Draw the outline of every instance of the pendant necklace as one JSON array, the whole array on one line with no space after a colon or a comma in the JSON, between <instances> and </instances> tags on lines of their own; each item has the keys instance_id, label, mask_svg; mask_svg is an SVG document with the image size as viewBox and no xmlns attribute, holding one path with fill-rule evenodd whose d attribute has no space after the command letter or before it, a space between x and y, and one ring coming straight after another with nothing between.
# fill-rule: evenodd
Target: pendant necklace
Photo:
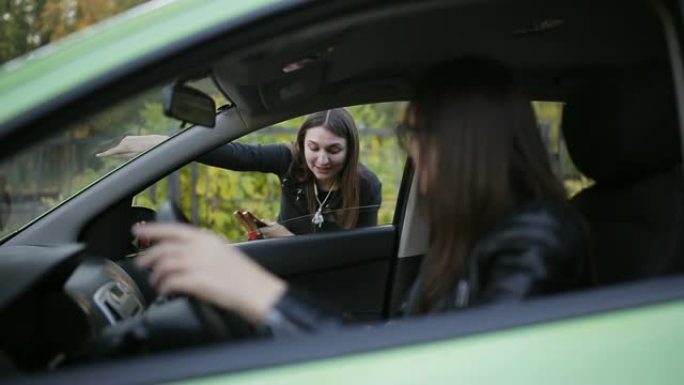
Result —
<instances>
[{"instance_id":1,"label":"pendant necklace","mask_svg":"<svg viewBox=\"0 0 684 385\"><path fill-rule=\"evenodd\" d=\"M331 194L336 185L336 182L332 185L326 196L322 202L318 199L318 191L316 181L313 182L314 190L315 194L314 194L316 201L318 204L318 208L315 213L312 219L312 223L320 228L321 228L324 221L324 218L321 212L324 206Z\"/></svg>"}]
</instances>

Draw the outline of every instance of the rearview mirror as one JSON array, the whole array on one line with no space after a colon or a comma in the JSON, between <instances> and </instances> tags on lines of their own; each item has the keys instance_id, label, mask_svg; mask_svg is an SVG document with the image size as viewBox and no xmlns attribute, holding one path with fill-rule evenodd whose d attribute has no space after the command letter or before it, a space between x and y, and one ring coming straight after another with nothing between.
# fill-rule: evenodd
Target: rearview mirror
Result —
<instances>
[{"instance_id":1,"label":"rearview mirror","mask_svg":"<svg viewBox=\"0 0 684 385\"><path fill-rule=\"evenodd\" d=\"M184 122L190 123L207 127L214 127L215 123L216 108L214 100L206 94L196 89L180 84L176 84L164 87L164 98L163 102L164 112L167 116L178 119Z\"/></svg>"}]
</instances>

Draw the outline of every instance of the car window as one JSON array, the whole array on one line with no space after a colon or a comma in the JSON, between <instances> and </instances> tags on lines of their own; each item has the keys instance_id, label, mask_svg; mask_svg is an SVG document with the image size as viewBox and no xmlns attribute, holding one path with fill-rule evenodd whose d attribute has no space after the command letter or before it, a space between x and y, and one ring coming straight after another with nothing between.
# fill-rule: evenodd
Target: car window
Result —
<instances>
[{"instance_id":1,"label":"car window","mask_svg":"<svg viewBox=\"0 0 684 385\"><path fill-rule=\"evenodd\" d=\"M532 104L537 117L540 129L551 158L551 162L555 172L562 182L569 198L586 188L593 185L594 181L583 174L577 169L569 155L561 127L564 103L555 101L534 101Z\"/></svg>"},{"instance_id":2,"label":"car window","mask_svg":"<svg viewBox=\"0 0 684 385\"><path fill-rule=\"evenodd\" d=\"M71 197L128 161L131 155L123 154L119 156L97 156L104 151L116 146L124 137L132 135L173 135L180 131L180 122L165 116L162 109L163 87L157 87L136 95L98 113L77 121L69 126L58 135L48 138L5 160L0 165L0 237L7 236ZM226 103L225 99L216 102Z\"/></svg>"},{"instance_id":3,"label":"car window","mask_svg":"<svg viewBox=\"0 0 684 385\"><path fill-rule=\"evenodd\" d=\"M185 213L195 224L212 229L232 241L248 240L246 232L233 213L237 210L250 212L267 222L278 222L289 227L295 223L307 225L313 220L313 214L278 220L281 207L282 181L273 173L231 171L193 162L148 188L134 198L134 205L156 209L169 196L177 196ZM399 147L395 136L394 129L403 115L406 102L393 102L359 105L346 108L353 117L359 132L360 162L375 174L382 185L380 208L369 205L355 207L360 214L377 209L377 225L392 224L400 183L407 155ZM282 144L293 142L306 116L302 116L259 130L235 141L242 144L255 145ZM340 214L339 210L333 214Z\"/></svg>"}]
</instances>

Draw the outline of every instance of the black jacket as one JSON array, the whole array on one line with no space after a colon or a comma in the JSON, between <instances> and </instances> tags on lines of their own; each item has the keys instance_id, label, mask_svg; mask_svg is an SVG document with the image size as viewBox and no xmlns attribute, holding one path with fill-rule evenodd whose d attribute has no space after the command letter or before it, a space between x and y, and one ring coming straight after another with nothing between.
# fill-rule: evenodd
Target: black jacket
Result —
<instances>
[{"instance_id":1,"label":"black jacket","mask_svg":"<svg viewBox=\"0 0 684 385\"><path fill-rule=\"evenodd\" d=\"M229 143L214 150L198 159L201 163L237 171L255 171L275 174L279 177L281 185L281 202L278 222L282 224L295 234L302 234L320 231L329 231L342 229L336 221L335 211L342 206L342 196L336 191L332 192L322 212L325 219L321 229L311 223L312 215L309 211L307 205L311 181L297 181L292 174L293 157L291 152L285 144L251 145L236 143ZM373 226L377 224L378 211L381 204L381 184L376 175L364 166L360 164L359 175L359 211L357 223L357 227ZM323 201L328 191L319 191L319 201Z\"/></svg>"},{"instance_id":2,"label":"black jacket","mask_svg":"<svg viewBox=\"0 0 684 385\"><path fill-rule=\"evenodd\" d=\"M453 289L435 306L434 311L441 311L476 305L514 301L539 295L550 294L575 289L586 285L588 252L587 248L588 242L584 222L574 211L562 205L549 203L532 203L521 208L497 225L493 230L477 243L469 259L469 266L463 277L458 279ZM421 285L420 275L405 304L404 312L408 314L415 313Z\"/></svg>"},{"instance_id":3,"label":"black jacket","mask_svg":"<svg viewBox=\"0 0 684 385\"><path fill-rule=\"evenodd\" d=\"M486 236L477 243L469 259L468 271L436 307L434 311L442 311L482 304L521 300L531 297L576 289L586 285L588 253L588 242L584 222L574 211L564 205L549 203L535 203L524 206L499 224ZM274 312L279 313L279 322L269 326L277 332L282 329L304 331L317 329L321 325L338 322L310 299L290 289L275 305ZM420 291L420 277L413 286L404 307L404 314L414 313L416 301Z\"/></svg>"}]
</instances>

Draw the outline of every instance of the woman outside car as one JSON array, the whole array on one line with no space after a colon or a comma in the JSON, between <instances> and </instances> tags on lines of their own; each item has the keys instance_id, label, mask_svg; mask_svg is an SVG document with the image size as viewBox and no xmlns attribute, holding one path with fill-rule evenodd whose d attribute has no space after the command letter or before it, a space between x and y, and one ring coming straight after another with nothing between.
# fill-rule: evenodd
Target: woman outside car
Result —
<instances>
[{"instance_id":1,"label":"woman outside car","mask_svg":"<svg viewBox=\"0 0 684 385\"><path fill-rule=\"evenodd\" d=\"M263 145L251 145L236 143L229 143L199 158L202 163L236 171L254 171L277 174L281 185L280 211L276 223L261 223L258 231L267 238L370 226L376 225L378 212L381 202L381 183L373 172L359 162L359 141L357 128L350 113L342 108L318 112L307 116L298 132L295 143ZM97 155L102 157L133 156L163 142L167 137L158 135L126 137L118 146ZM247 215L247 223L251 226L255 221Z\"/></svg>"}]
</instances>

